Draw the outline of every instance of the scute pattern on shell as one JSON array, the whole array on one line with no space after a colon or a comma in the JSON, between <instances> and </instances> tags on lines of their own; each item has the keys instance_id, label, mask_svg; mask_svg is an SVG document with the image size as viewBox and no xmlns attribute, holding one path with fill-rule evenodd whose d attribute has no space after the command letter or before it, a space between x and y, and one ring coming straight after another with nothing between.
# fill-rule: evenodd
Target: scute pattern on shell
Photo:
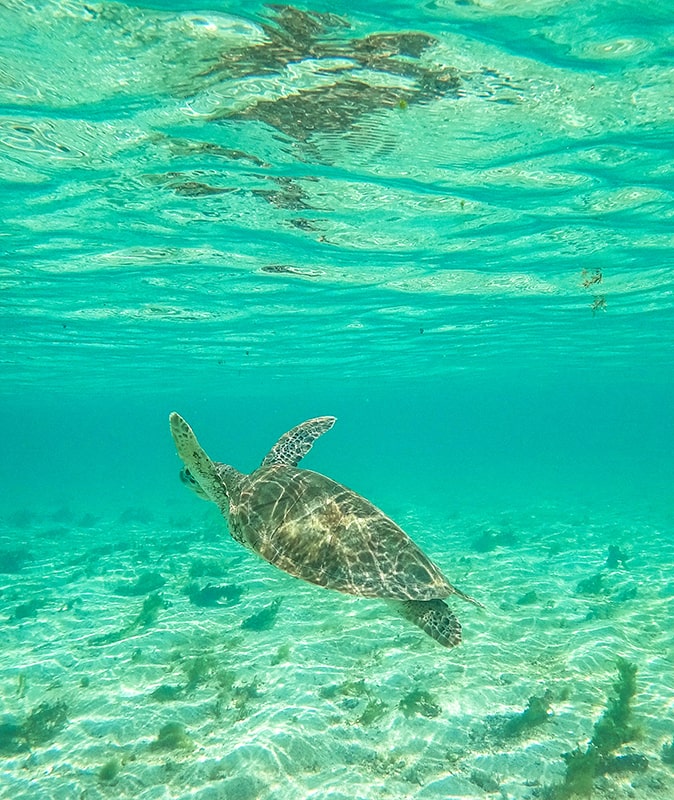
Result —
<instances>
[{"instance_id":1,"label":"scute pattern on shell","mask_svg":"<svg viewBox=\"0 0 674 800\"><path fill-rule=\"evenodd\" d=\"M371 503L345 487L319 473L290 467L262 467L242 481L237 492L230 494L229 523L233 536L271 563L298 578L338 591L362 596L403 600L425 600L449 596L455 591L439 570L398 526Z\"/></svg>"}]
</instances>

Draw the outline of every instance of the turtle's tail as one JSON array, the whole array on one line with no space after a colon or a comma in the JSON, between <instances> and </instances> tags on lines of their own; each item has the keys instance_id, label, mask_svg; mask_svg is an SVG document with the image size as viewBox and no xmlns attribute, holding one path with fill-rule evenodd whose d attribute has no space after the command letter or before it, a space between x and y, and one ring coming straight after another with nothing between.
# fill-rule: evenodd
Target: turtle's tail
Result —
<instances>
[{"instance_id":1,"label":"turtle's tail","mask_svg":"<svg viewBox=\"0 0 674 800\"><path fill-rule=\"evenodd\" d=\"M453 592L466 601L471 603L484 611L485 607L482 603L450 584L450 586Z\"/></svg>"},{"instance_id":2,"label":"turtle's tail","mask_svg":"<svg viewBox=\"0 0 674 800\"><path fill-rule=\"evenodd\" d=\"M461 626L458 620L446 603L438 598L425 601L414 600L396 601L392 603L398 612L406 619L419 627L442 645L446 647L453 647L461 643Z\"/></svg>"}]
</instances>

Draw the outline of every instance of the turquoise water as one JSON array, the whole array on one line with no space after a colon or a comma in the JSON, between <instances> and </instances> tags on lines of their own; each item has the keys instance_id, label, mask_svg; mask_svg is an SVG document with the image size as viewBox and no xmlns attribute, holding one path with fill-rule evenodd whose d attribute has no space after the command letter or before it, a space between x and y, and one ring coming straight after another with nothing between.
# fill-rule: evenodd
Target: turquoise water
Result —
<instances>
[{"instance_id":1,"label":"turquoise water","mask_svg":"<svg viewBox=\"0 0 674 800\"><path fill-rule=\"evenodd\" d=\"M481 0L314 3L309 6L190 2L9 2L0 7L0 408L4 425L0 478L0 797L182 799L421 798L673 798L674 613L674 258L674 13L666 3ZM394 517L455 584L487 606L485 612L449 598L464 628L461 647L446 650L376 601L331 593L277 572L231 540L218 510L183 488L167 419L176 409L192 424L210 457L250 472L282 433L308 417L333 414L339 421L302 462L363 494ZM597 765L588 761L619 679L620 658L636 667L636 685L618 735ZM575 749L590 783L573 783L570 755ZM532 725L520 722L532 696L544 709ZM241 624L267 608L268 625Z\"/></svg>"}]
</instances>

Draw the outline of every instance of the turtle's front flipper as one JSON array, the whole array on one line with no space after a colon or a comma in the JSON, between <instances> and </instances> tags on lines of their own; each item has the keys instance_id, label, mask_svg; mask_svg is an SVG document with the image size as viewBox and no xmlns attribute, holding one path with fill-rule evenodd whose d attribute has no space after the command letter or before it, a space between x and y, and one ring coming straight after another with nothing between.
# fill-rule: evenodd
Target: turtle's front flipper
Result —
<instances>
[{"instance_id":1,"label":"turtle's front flipper","mask_svg":"<svg viewBox=\"0 0 674 800\"><path fill-rule=\"evenodd\" d=\"M453 647L461 643L461 625L449 607L439 598L426 601L409 600L405 601L391 601L391 605L406 619L419 627L445 647Z\"/></svg>"},{"instance_id":2,"label":"turtle's front flipper","mask_svg":"<svg viewBox=\"0 0 674 800\"><path fill-rule=\"evenodd\" d=\"M310 450L315 440L334 425L336 418L331 416L326 416L307 420L284 434L265 457L261 466L279 465L284 466L296 466L299 462Z\"/></svg>"},{"instance_id":3,"label":"turtle's front flipper","mask_svg":"<svg viewBox=\"0 0 674 800\"><path fill-rule=\"evenodd\" d=\"M171 431L178 453L184 464L191 478L197 481L203 492L227 515L229 508L229 501L225 487L216 467L201 447L188 423L174 411L169 417Z\"/></svg>"}]
</instances>

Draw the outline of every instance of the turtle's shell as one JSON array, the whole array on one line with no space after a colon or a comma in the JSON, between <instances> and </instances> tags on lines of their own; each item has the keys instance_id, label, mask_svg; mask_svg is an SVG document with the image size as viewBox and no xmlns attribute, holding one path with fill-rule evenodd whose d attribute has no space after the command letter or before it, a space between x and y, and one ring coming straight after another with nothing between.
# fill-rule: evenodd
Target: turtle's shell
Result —
<instances>
[{"instance_id":1,"label":"turtle's shell","mask_svg":"<svg viewBox=\"0 0 674 800\"><path fill-rule=\"evenodd\" d=\"M369 597L403 600L427 600L446 597L455 591L440 571L399 526L371 503L351 490L316 472L280 465L271 465L259 469L243 479L230 494L229 525L233 537L279 568L300 579L342 592Z\"/></svg>"}]
</instances>

